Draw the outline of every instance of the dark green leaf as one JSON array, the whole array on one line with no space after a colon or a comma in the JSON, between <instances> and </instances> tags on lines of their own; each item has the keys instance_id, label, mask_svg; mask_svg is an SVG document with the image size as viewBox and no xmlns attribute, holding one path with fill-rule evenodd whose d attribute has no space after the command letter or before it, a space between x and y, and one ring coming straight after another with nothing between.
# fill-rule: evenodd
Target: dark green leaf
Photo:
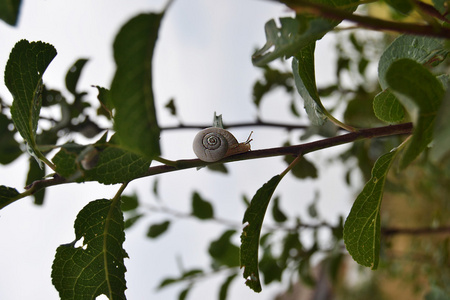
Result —
<instances>
[{"instance_id":1,"label":"dark green leaf","mask_svg":"<svg viewBox=\"0 0 450 300\"><path fill-rule=\"evenodd\" d=\"M302 179L309 178L317 178L318 176L318 172L316 168L313 163L312 163L304 157L291 169L292 176L293 175L298 178ZM288 164L289 164L293 162L295 158L292 156L286 156L283 160Z\"/></svg>"},{"instance_id":2,"label":"dark green leaf","mask_svg":"<svg viewBox=\"0 0 450 300\"><path fill-rule=\"evenodd\" d=\"M201 219L210 219L214 217L213 207L212 206L209 202L205 200L196 192L194 192L192 199L192 214L198 218Z\"/></svg>"},{"instance_id":3,"label":"dark green leaf","mask_svg":"<svg viewBox=\"0 0 450 300\"><path fill-rule=\"evenodd\" d=\"M365 97L365 95L361 95L361 97L356 96L356 97L348 102L347 107L344 113L344 119L346 123L356 127L375 127L381 123L375 115L373 108L374 106L372 97Z\"/></svg>"},{"instance_id":4,"label":"dark green leaf","mask_svg":"<svg viewBox=\"0 0 450 300\"><path fill-rule=\"evenodd\" d=\"M152 224L149 228L147 232L147 237L151 238L155 238L161 235L168 230L168 229L170 225L170 221L164 221L164 222L157 224Z\"/></svg>"},{"instance_id":5,"label":"dark green leaf","mask_svg":"<svg viewBox=\"0 0 450 300\"><path fill-rule=\"evenodd\" d=\"M0 209L1 209L11 203L20 193L14 188L9 187L1 185L0 188Z\"/></svg>"},{"instance_id":6,"label":"dark green leaf","mask_svg":"<svg viewBox=\"0 0 450 300\"><path fill-rule=\"evenodd\" d=\"M397 149L385 154L378 159L373 167L371 179L367 182L362 191L358 196L354 203L345 223L343 235L346 247L349 253L357 263L375 269L377 268L379 259L380 241L380 210L386 177L389 169L397 153Z\"/></svg>"},{"instance_id":7,"label":"dark green leaf","mask_svg":"<svg viewBox=\"0 0 450 300\"><path fill-rule=\"evenodd\" d=\"M171 115L175 116L177 115L177 111L174 100L173 98L168 101L168 102L165 106L169 111Z\"/></svg>"},{"instance_id":8,"label":"dark green leaf","mask_svg":"<svg viewBox=\"0 0 450 300\"><path fill-rule=\"evenodd\" d=\"M128 195L122 195L121 198L121 209L124 213L126 211L135 210L139 205L138 198L136 194L130 196Z\"/></svg>"},{"instance_id":9,"label":"dark green leaf","mask_svg":"<svg viewBox=\"0 0 450 300\"><path fill-rule=\"evenodd\" d=\"M386 73L392 63L397 60L403 58L409 58L421 64L434 66L442 62L448 54L448 50L444 47L444 40L436 38L434 38L406 35L402 35L395 40L384 52L380 59L378 67L378 76L382 90L386 89L389 85L386 80Z\"/></svg>"},{"instance_id":10,"label":"dark green leaf","mask_svg":"<svg viewBox=\"0 0 450 300\"><path fill-rule=\"evenodd\" d=\"M5 70L5 83L14 98L11 110L12 119L18 131L28 144L32 154L39 153L36 147L35 135L36 133L42 101L41 97L42 81L42 77L47 67L56 55L56 50L52 45L41 42L29 42L25 40L21 40L15 45L10 54Z\"/></svg>"},{"instance_id":11,"label":"dark green leaf","mask_svg":"<svg viewBox=\"0 0 450 300\"><path fill-rule=\"evenodd\" d=\"M273 200L272 213L272 215L275 221L281 223L286 221L287 219L287 218L283 211L280 209L279 204L279 197L275 197Z\"/></svg>"},{"instance_id":12,"label":"dark green leaf","mask_svg":"<svg viewBox=\"0 0 450 300\"><path fill-rule=\"evenodd\" d=\"M191 288L191 285L188 285L188 287L181 291L178 297L178 300L185 300Z\"/></svg>"},{"instance_id":13,"label":"dark green leaf","mask_svg":"<svg viewBox=\"0 0 450 300\"><path fill-rule=\"evenodd\" d=\"M84 67L88 60L86 59L78 59L70 68L67 73L65 79L66 87L69 92L76 96L78 94L76 90L77 84L82 71Z\"/></svg>"},{"instance_id":14,"label":"dark green leaf","mask_svg":"<svg viewBox=\"0 0 450 300\"><path fill-rule=\"evenodd\" d=\"M121 145L126 148L142 156L152 159L160 155L160 147L159 143L160 129L157 122L152 84L152 59L161 20L163 16L162 14L141 14L131 20L122 27L114 42L114 57L117 65L117 69L111 87L111 98L116 111L114 121L114 127Z\"/></svg>"},{"instance_id":15,"label":"dark green leaf","mask_svg":"<svg viewBox=\"0 0 450 300\"><path fill-rule=\"evenodd\" d=\"M312 287L315 285L316 281L312 275L310 263L309 258L305 258L300 261L298 269L300 277L303 283L304 283L308 286Z\"/></svg>"},{"instance_id":16,"label":"dark green leaf","mask_svg":"<svg viewBox=\"0 0 450 300\"><path fill-rule=\"evenodd\" d=\"M315 78L314 57L315 43L312 43L303 48L300 52L296 54L292 61L292 66L295 84L299 93L304 101L304 106L312 125L316 126L320 126L324 124L326 118L324 114L324 109L317 90Z\"/></svg>"},{"instance_id":17,"label":"dark green leaf","mask_svg":"<svg viewBox=\"0 0 450 300\"><path fill-rule=\"evenodd\" d=\"M279 70L270 68L268 65L264 67L263 79L257 80L253 87L253 101L258 108L261 101L264 96L272 90L279 87L284 88L287 92L291 92L293 89L293 76L291 72L283 72Z\"/></svg>"},{"instance_id":18,"label":"dark green leaf","mask_svg":"<svg viewBox=\"0 0 450 300\"><path fill-rule=\"evenodd\" d=\"M125 220L124 225L124 229L127 229L133 226L138 220L144 216L144 214L138 214L131 217L129 217Z\"/></svg>"},{"instance_id":19,"label":"dark green leaf","mask_svg":"<svg viewBox=\"0 0 450 300\"><path fill-rule=\"evenodd\" d=\"M220 287L219 296L219 300L226 300L227 298L228 290L230 285L234 279L237 275L238 274L231 274L233 275L228 276L221 286Z\"/></svg>"},{"instance_id":20,"label":"dark green leaf","mask_svg":"<svg viewBox=\"0 0 450 300\"><path fill-rule=\"evenodd\" d=\"M407 15L410 13L413 8L412 2L411 1L399 0L385 0L386 3L397 11L402 14Z\"/></svg>"},{"instance_id":21,"label":"dark green leaf","mask_svg":"<svg viewBox=\"0 0 450 300\"><path fill-rule=\"evenodd\" d=\"M45 170L40 168L36 160L30 157L29 162L29 169L27 177L26 182L27 185L32 184L34 181L43 179L45 175ZM35 199L34 203L37 205L42 205L44 201L45 193L46 189L42 189L33 194L34 199Z\"/></svg>"},{"instance_id":22,"label":"dark green leaf","mask_svg":"<svg viewBox=\"0 0 450 300\"><path fill-rule=\"evenodd\" d=\"M124 258L128 256L122 246L125 239L123 217L120 207L120 200L113 201L105 199L99 199L91 202L82 209L75 220L75 230L76 240L72 243L59 246L52 267L52 281L59 293L61 299L93 299L102 294L106 295L109 299L125 299L125 292L126 288ZM82 246L75 248L75 242L83 239Z\"/></svg>"},{"instance_id":23,"label":"dark green leaf","mask_svg":"<svg viewBox=\"0 0 450 300\"><path fill-rule=\"evenodd\" d=\"M21 0L1 0L0 3L0 18L8 24L11 25L16 25L19 14L20 7L21 3Z\"/></svg>"},{"instance_id":24,"label":"dark green leaf","mask_svg":"<svg viewBox=\"0 0 450 300\"><path fill-rule=\"evenodd\" d=\"M246 279L246 285L256 292L260 292L262 290L259 276L258 263L258 257L259 239L262 225L267 208L271 198L276 188L282 177L280 175L276 175L266 183L257 191L244 215L243 223L246 224L241 235L240 262L241 268L244 267L243 277Z\"/></svg>"},{"instance_id":25,"label":"dark green leaf","mask_svg":"<svg viewBox=\"0 0 450 300\"><path fill-rule=\"evenodd\" d=\"M214 267L217 268L221 266L234 267L239 266L239 247L231 243L230 238L236 233L235 230L226 230L218 240L212 241L210 245L208 250L210 255L214 260Z\"/></svg>"},{"instance_id":26,"label":"dark green leaf","mask_svg":"<svg viewBox=\"0 0 450 300\"><path fill-rule=\"evenodd\" d=\"M386 74L386 80L393 92L406 109L407 109L413 120L414 126L414 132L409 144L403 154L400 164L400 168L404 168L416 158L429 145L433 138L433 128L436 116L444 95L444 90L440 81L422 65L410 59L401 59L392 63Z\"/></svg>"},{"instance_id":27,"label":"dark green leaf","mask_svg":"<svg viewBox=\"0 0 450 300\"><path fill-rule=\"evenodd\" d=\"M14 138L14 133L8 129L11 122L6 116L0 113L0 164L8 164L12 162L22 154L22 152L19 145Z\"/></svg>"},{"instance_id":28,"label":"dark green leaf","mask_svg":"<svg viewBox=\"0 0 450 300\"><path fill-rule=\"evenodd\" d=\"M225 164L213 164L211 165L207 165L207 168L211 171L219 172L220 173L226 174L228 173L228 169L226 168Z\"/></svg>"},{"instance_id":29,"label":"dark green leaf","mask_svg":"<svg viewBox=\"0 0 450 300\"><path fill-rule=\"evenodd\" d=\"M375 96L373 103L373 107L376 117L383 121L390 123L397 123L401 122L404 118L405 111L403 107L393 93L388 89L386 89Z\"/></svg>"},{"instance_id":30,"label":"dark green leaf","mask_svg":"<svg viewBox=\"0 0 450 300\"><path fill-rule=\"evenodd\" d=\"M273 255L270 249L270 248L265 250L260 262L259 263L259 268L262 274L263 274L264 282L267 285L274 281L281 281L281 277L283 272L283 268L278 264L277 260Z\"/></svg>"}]
</instances>

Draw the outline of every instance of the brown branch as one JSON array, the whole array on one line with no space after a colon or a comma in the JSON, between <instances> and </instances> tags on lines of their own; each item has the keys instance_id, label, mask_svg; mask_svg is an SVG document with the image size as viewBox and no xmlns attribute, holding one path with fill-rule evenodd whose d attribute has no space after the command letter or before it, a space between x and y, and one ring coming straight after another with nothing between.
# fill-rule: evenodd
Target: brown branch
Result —
<instances>
[{"instance_id":1,"label":"brown branch","mask_svg":"<svg viewBox=\"0 0 450 300\"><path fill-rule=\"evenodd\" d=\"M445 226L447 227L441 227L433 228L429 227L425 228L382 228L381 230L381 234L385 236L400 235L398 234L407 235L418 235L439 234L450 234L450 226Z\"/></svg>"},{"instance_id":2,"label":"brown branch","mask_svg":"<svg viewBox=\"0 0 450 300\"><path fill-rule=\"evenodd\" d=\"M376 18L367 16L357 15L347 11L340 9L316 3L303 0L280 0L297 13L309 13L321 17L338 21L345 20L355 23L360 27L375 30L384 30L416 35L429 36L450 39L450 29L440 26L428 25L413 23L409 23L395 22Z\"/></svg>"}]
</instances>

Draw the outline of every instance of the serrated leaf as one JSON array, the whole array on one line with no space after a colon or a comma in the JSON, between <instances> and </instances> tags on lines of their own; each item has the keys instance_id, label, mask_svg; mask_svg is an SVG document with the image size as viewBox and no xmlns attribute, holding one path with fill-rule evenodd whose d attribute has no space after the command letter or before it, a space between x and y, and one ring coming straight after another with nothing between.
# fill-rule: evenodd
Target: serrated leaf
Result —
<instances>
[{"instance_id":1,"label":"serrated leaf","mask_svg":"<svg viewBox=\"0 0 450 300\"><path fill-rule=\"evenodd\" d=\"M21 2L21 0L4 0L0 1L0 19L1 19L5 22L10 25L16 25L19 14Z\"/></svg>"},{"instance_id":2,"label":"serrated leaf","mask_svg":"<svg viewBox=\"0 0 450 300\"><path fill-rule=\"evenodd\" d=\"M164 222L156 224L152 224L149 228L147 232L147 237L151 238L155 238L167 231L170 225L170 221L164 221Z\"/></svg>"},{"instance_id":3,"label":"serrated leaf","mask_svg":"<svg viewBox=\"0 0 450 300\"><path fill-rule=\"evenodd\" d=\"M42 81L42 77L46 69L57 53L55 49L52 45L41 42L29 42L26 40L21 40L15 45L10 54L5 70L5 83L14 98L11 108L11 113L12 119L18 131L27 143L32 154L40 153L36 146L35 135L36 133L42 101L41 97Z\"/></svg>"},{"instance_id":4,"label":"serrated leaf","mask_svg":"<svg viewBox=\"0 0 450 300\"><path fill-rule=\"evenodd\" d=\"M405 111L403 107L393 93L391 93L390 89L386 89L375 96L373 103L374 112L377 118L385 122L392 123L397 123L401 122L404 118Z\"/></svg>"},{"instance_id":5,"label":"serrated leaf","mask_svg":"<svg viewBox=\"0 0 450 300\"><path fill-rule=\"evenodd\" d=\"M131 20L122 27L114 42L114 57L117 65L117 69L111 87L111 99L116 111L114 118L114 128L121 145L126 148L140 155L151 159L160 155L160 147L159 143L160 129L157 122L152 85L152 57L158 35L158 31L163 14L141 14Z\"/></svg>"},{"instance_id":6,"label":"serrated leaf","mask_svg":"<svg viewBox=\"0 0 450 300\"><path fill-rule=\"evenodd\" d=\"M233 274L229 276L225 279L225 280L220 287L219 294L219 300L226 300L228 292L229 287L232 282L237 275L238 274Z\"/></svg>"},{"instance_id":7,"label":"serrated leaf","mask_svg":"<svg viewBox=\"0 0 450 300\"><path fill-rule=\"evenodd\" d=\"M320 39L329 31L341 22L334 20L329 20L312 16L308 14L298 14L295 19L287 17L279 19L280 28L273 19L265 23L266 44L259 50L254 53L252 57L252 61L255 66L263 66L276 59L282 57L289 57L299 52L302 48L311 44ZM335 7L346 7L346 11L354 11L358 5L351 5L359 1L353 0L335 0L333 1L323 0L315 2Z\"/></svg>"},{"instance_id":8,"label":"serrated leaf","mask_svg":"<svg viewBox=\"0 0 450 300\"><path fill-rule=\"evenodd\" d=\"M436 116L444 95L444 90L439 80L421 64L409 59L401 59L392 63L386 74L386 80L389 86L399 100L408 111L412 118L414 125L414 132L409 144L403 154L400 164L400 168L404 168L410 163L429 145L433 138L433 128Z\"/></svg>"},{"instance_id":9,"label":"serrated leaf","mask_svg":"<svg viewBox=\"0 0 450 300\"><path fill-rule=\"evenodd\" d=\"M442 62L448 54L449 50L445 48L444 40L435 38L407 35L402 35L392 42L385 50L380 59L378 66L378 75L380 84L382 89L386 89L389 85L386 79L386 73L392 63L397 60L404 58L409 58L421 64L434 66Z\"/></svg>"},{"instance_id":10,"label":"serrated leaf","mask_svg":"<svg viewBox=\"0 0 450 300\"><path fill-rule=\"evenodd\" d=\"M213 266L216 269L222 266L226 266L231 268L239 266L239 247L231 243L230 238L237 232L234 230L227 230L216 240L211 242L208 251L210 255L214 260Z\"/></svg>"},{"instance_id":11,"label":"serrated leaf","mask_svg":"<svg viewBox=\"0 0 450 300\"><path fill-rule=\"evenodd\" d=\"M200 219L210 219L214 217L214 214L213 207L210 202L209 202L204 199L196 192L194 192L192 199L192 215L193 215Z\"/></svg>"},{"instance_id":12,"label":"serrated leaf","mask_svg":"<svg viewBox=\"0 0 450 300\"><path fill-rule=\"evenodd\" d=\"M244 267L243 277L246 279L246 285L256 292L260 292L262 290L260 280L258 266L258 257L259 241L262 225L267 208L271 198L277 186L281 180L283 176L277 175L272 178L259 189L251 200L251 203L244 214L243 223L246 224L241 235L240 262L241 268Z\"/></svg>"},{"instance_id":13,"label":"serrated leaf","mask_svg":"<svg viewBox=\"0 0 450 300\"><path fill-rule=\"evenodd\" d=\"M69 92L70 92L77 97L78 93L76 90L77 84L82 71L85 65L88 61L88 59L78 59L69 69L66 75L65 80L66 87Z\"/></svg>"},{"instance_id":14,"label":"serrated leaf","mask_svg":"<svg viewBox=\"0 0 450 300\"><path fill-rule=\"evenodd\" d=\"M346 247L349 253L356 262L366 267L370 267L374 270L377 268L379 260L380 240L380 210L383 192L387 174L394 159L398 151L394 150L383 155L376 161L372 171L372 176L356 199L348 216L345 222L343 234Z\"/></svg>"},{"instance_id":15,"label":"serrated leaf","mask_svg":"<svg viewBox=\"0 0 450 300\"><path fill-rule=\"evenodd\" d=\"M6 206L12 202L20 193L14 188L9 187L2 185L0 187L0 209L4 208Z\"/></svg>"},{"instance_id":16,"label":"serrated leaf","mask_svg":"<svg viewBox=\"0 0 450 300\"><path fill-rule=\"evenodd\" d=\"M10 163L20 156L22 153L20 146L14 138L14 132L10 131L8 127L12 122L4 115L0 113L0 163L5 165Z\"/></svg>"},{"instance_id":17,"label":"serrated leaf","mask_svg":"<svg viewBox=\"0 0 450 300\"><path fill-rule=\"evenodd\" d=\"M120 207L120 200L113 201L105 199L99 199L91 202L80 211L75 221L75 230L76 240L72 243L59 246L56 253L52 268L52 282L59 293L61 299L94 299L98 296L104 294L110 299L126 299L124 294L126 289L124 257L128 257L122 246L125 239L123 217ZM83 239L82 246L75 248L75 242Z\"/></svg>"},{"instance_id":18,"label":"serrated leaf","mask_svg":"<svg viewBox=\"0 0 450 300\"><path fill-rule=\"evenodd\" d=\"M314 64L314 55L315 43L311 43L311 44L303 48L300 52L296 54L292 61L292 68L294 76L294 81L298 91L304 102L304 106L311 124L315 126L320 126L324 124L326 117L324 114L323 107L316 86Z\"/></svg>"}]
</instances>

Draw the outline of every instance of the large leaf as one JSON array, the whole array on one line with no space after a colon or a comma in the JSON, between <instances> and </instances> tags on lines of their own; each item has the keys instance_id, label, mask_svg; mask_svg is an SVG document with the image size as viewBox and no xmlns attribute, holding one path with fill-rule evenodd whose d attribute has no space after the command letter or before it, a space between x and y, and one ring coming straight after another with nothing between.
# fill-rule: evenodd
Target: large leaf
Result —
<instances>
[{"instance_id":1,"label":"large leaf","mask_svg":"<svg viewBox=\"0 0 450 300\"><path fill-rule=\"evenodd\" d=\"M21 0L0 0L0 18L8 24L11 25L16 25L17 19L18 19L21 2Z\"/></svg>"},{"instance_id":2,"label":"large leaf","mask_svg":"<svg viewBox=\"0 0 450 300\"><path fill-rule=\"evenodd\" d=\"M300 52L296 54L292 61L292 66L295 84L299 93L304 101L304 107L313 126L321 126L325 121L324 108L322 104L316 87L314 63L314 57L315 43L312 43L303 48Z\"/></svg>"},{"instance_id":3,"label":"large leaf","mask_svg":"<svg viewBox=\"0 0 450 300\"><path fill-rule=\"evenodd\" d=\"M94 299L98 296L104 294L110 299L125 299L125 293L126 288L124 258L128 256L122 246L125 239L123 215L120 209L120 199L113 201L105 199L99 199L91 202L80 211L75 222L75 232L76 238L74 242L59 246L56 253L52 268L52 281L59 293L61 299ZM75 246L76 242L82 240L82 246Z\"/></svg>"},{"instance_id":4,"label":"large leaf","mask_svg":"<svg viewBox=\"0 0 450 300\"><path fill-rule=\"evenodd\" d=\"M277 175L272 178L259 189L251 200L251 203L244 214L243 223L246 224L241 235L240 262L241 268L244 267L243 277L246 279L246 285L256 292L260 292L262 289L259 275L258 262L259 239L264 218L270 200L277 186L281 180L283 176Z\"/></svg>"},{"instance_id":5,"label":"large leaf","mask_svg":"<svg viewBox=\"0 0 450 300\"><path fill-rule=\"evenodd\" d=\"M39 153L36 147L35 135L37 128L42 101L41 97L42 81L43 74L47 67L56 55L56 50L52 45L41 42L29 42L25 40L20 40L12 50L5 69L5 83L14 98L11 110L12 119L18 131L28 144L31 154Z\"/></svg>"},{"instance_id":6,"label":"large leaf","mask_svg":"<svg viewBox=\"0 0 450 300\"><path fill-rule=\"evenodd\" d=\"M372 176L356 199L348 216L345 223L343 232L345 245L349 253L355 261L362 265L376 269L379 261L380 239L380 209L385 182L388 171L397 153L396 150L383 155L376 161L372 171Z\"/></svg>"},{"instance_id":7,"label":"large leaf","mask_svg":"<svg viewBox=\"0 0 450 300\"><path fill-rule=\"evenodd\" d=\"M405 167L417 157L431 142L433 138L433 128L435 119L444 95L444 90L440 81L429 71L424 66L419 63L409 59L401 59L392 63L386 74L386 79L392 91L408 111L413 120L414 126L414 130L412 138L402 157L400 164L401 169Z\"/></svg>"},{"instance_id":8,"label":"large leaf","mask_svg":"<svg viewBox=\"0 0 450 300\"><path fill-rule=\"evenodd\" d=\"M160 155L159 137L160 131L157 121L152 84L152 60L154 49L158 35L158 31L163 14L141 14L131 20L122 27L114 42L114 57L117 65L117 69L111 87L111 99L116 111L114 119L114 128L122 146L138 154L151 159Z\"/></svg>"},{"instance_id":9,"label":"large leaf","mask_svg":"<svg viewBox=\"0 0 450 300\"><path fill-rule=\"evenodd\" d=\"M266 44L259 50L253 54L252 59L253 64L257 66L262 66L280 57L289 57L294 55L304 47L309 45L322 37L340 23L340 21L334 20L329 20L312 16L308 14L299 14L294 18L279 18L280 27L277 27L275 20L272 19L265 24ZM356 0L319 0L318 3L334 7L345 7L347 11L354 11L357 5L351 5L359 2Z\"/></svg>"}]
</instances>

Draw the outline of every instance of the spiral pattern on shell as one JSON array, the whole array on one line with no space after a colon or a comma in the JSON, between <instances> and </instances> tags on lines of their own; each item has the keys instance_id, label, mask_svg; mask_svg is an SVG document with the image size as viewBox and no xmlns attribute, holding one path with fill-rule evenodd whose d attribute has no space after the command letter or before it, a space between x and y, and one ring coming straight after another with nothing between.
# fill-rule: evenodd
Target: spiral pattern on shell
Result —
<instances>
[{"instance_id":1,"label":"spiral pattern on shell","mask_svg":"<svg viewBox=\"0 0 450 300\"><path fill-rule=\"evenodd\" d=\"M230 146L238 144L237 140L231 133L224 129L215 127L211 127L203 130L198 133L194 139L193 146L194 152L198 158L206 162L214 162L224 158Z\"/></svg>"}]
</instances>

